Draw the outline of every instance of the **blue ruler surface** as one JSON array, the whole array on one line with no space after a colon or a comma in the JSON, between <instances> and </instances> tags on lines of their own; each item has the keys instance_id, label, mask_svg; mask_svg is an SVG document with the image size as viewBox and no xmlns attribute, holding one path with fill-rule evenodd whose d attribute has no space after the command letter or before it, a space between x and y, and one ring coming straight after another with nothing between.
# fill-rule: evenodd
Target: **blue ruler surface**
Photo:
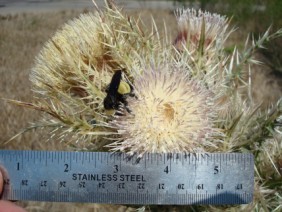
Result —
<instances>
[{"instance_id":1,"label":"blue ruler surface","mask_svg":"<svg viewBox=\"0 0 282 212\"><path fill-rule=\"evenodd\" d=\"M189 154L181 153L169 153L163 154L149 153L140 158L134 156L130 157L124 153L94 152L70 152L48 151L26 151L0 150L0 165L1 171L4 176L4 191L1 199L14 200L69 202L86 202L116 204L161 205L222 204L244 204L252 202L254 186L254 162L252 154L232 153L193 153Z\"/></svg>"}]
</instances>

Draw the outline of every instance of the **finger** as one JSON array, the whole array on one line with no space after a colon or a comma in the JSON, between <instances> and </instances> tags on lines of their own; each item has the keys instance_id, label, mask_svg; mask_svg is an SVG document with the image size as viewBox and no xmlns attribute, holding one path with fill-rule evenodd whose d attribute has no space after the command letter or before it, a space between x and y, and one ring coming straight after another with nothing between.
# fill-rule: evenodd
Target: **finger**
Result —
<instances>
[{"instance_id":1,"label":"finger","mask_svg":"<svg viewBox=\"0 0 282 212\"><path fill-rule=\"evenodd\" d=\"M27 212L24 209L16 205L15 204L8 201L2 200L0 200L0 212Z\"/></svg>"},{"instance_id":2,"label":"finger","mask_svg":"<svg viewBox=\"0 0 282 212\"><path fill-rule=\"evenodd\" d=\"M2 172L0 168L0 195L2 193L3 189L3 180L4 182ZM0 212L1 212L1 211L0 210Z\"/></svg>"}]
</instances>

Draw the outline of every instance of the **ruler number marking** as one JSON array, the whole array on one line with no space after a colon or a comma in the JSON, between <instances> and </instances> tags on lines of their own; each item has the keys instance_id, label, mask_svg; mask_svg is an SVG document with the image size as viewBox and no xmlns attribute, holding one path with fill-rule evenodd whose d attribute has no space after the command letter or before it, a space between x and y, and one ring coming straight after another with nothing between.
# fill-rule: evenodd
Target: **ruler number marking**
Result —
<instances>
[{"instance_id":1,"label":"ruler number marking","mask_svg":"<svg viewBox=\"0 0 282 212\"><path fill-rule=\"evenodd\" d=\"M133 160L133 165L139 164L142 158L138 157L140 158L137 158L134 162Z\"/></svg>"},{"instance_id":2,"label":"ruler number marking","mask_svg":"<svg viewBox=\"0 0 282 212\"><path fill-rule=\"evenodd\" d=\"M235 189L238 190L242 190L243 189L243 185L240 183L236 185Z\"/></svg>"},{"instance_id":3,"label":"ruler number marking","mask_svg":"<svg viewBox=\"0 0 282 212\"><path fill-rule=\"evenodd\" d=\"M78 185L79 188L85 188L86 186L86 182L84 181L80 181Z\"/></svg>"},{"instance_id":4,"label":"ruler number marking","mask_svg":"<svg viewBox=\"0 0 282 212\"><path fill-rule=\"evenodd\" d=\"M214 167L214 175L218 174L219 172L219 167L220 166L216 165Z\"/></svg>"},{"instance_id":5,"label":"ruler number marking","mask_svg":"<svg viewBox=\"0 0 282 212\"><path fill-rule=\"evenodd\" d=\"M114 173L118 173L119 169L119 166L118 165L114 165Z\"/></svg>"},{"instance_id":6,"label":"ruler number marking","mask_svg":"<svg viewBox=\"0 0 282 212\"><path fill-rule=\"evenodd\" d=\"M203 190L204 188L204 184L198 184L196 188L198 189L196 190Z\"/></svg>"},{"instance_id":7,"label":"ruler number marking","mask_svg":"<svg viewBox=\"0 0 282 212\"><path fill-rule=\"evenodd\" d=\"M99 183L98 185L98 189L105 189L105 183Z\"/></svg>"},{"instance_id":8,"label":"ruler number marking","mask_svg":"<svg viewBox=\"0 0 282 212\"><path fill-rule=\"evenodd\" d=\"M168 174L170 170L169 169L167 165L164 170L165 173Z\"/></svg>"},{"instance_id":9,"label":"ruler number marking","mask_svg":"<svg viewBox=\"0 0 282 212\"><path fill-rule=\"evenodd\" d=\"M47 180L42 180L40 183L40 187L47 187Z\"/></svg>"},{"instance_id":10,"label":"ruler number marking","mask_svg":"<svg viewBox=\"0 0 282 212\"><path fill-rule=\"evenodd\" d=\"M117 186L118 189L125 189L125 183L119 183Z\"/></svg>"},{"instance_id":11,"label":"ruler number marking","mask_svg":"<svg viewBox=\"0 0 282 212\"><path fill-rule=\"evenodd\" d=\"M21 170L20 169L20 164L21 163L17 162L17 171Z\"/></svg>"},{"instance_id":12,"label":"ruler number marking","mask_svg":"<svg viewBox=\"0 0 282 212\"><path fill-rule=\"evenodd\" d=\"M66 181L59 181L58 186L58 190L61 188L66 188Z\"/></svg>"},{"instance_id":13,"label":"ruler number marking","mask_svg":"<svg viewBox=\"0 0 282 212\"><path fill-rule=\"evenodd\" d=\"M138 183L138 184L137 188L142 190L145 189L145 183Z\"/></svg>"},{"instance_id":14,"label":"ruler number marking","mask_svg":"<svg viewBox=\"0 0 282 212\"><path fill-rule=\"evenodd\" d=\"M165 184L163 183L159 183L158 188L158 189L163 190L165 189Z\"/></svg>"},{"instance_id":15,"label":"ruler number marking","mask_svg":"<svg viewBox=\"0 0 282 212\"><path fill-rule=\"evenodd\" d=\"M217 184L216 186L216 190L223 190L223 184Z\"/></svg>"},{"instance_id":16,"label":"ruler number marking","mask_svg":"<svg viewBox=\"0 0 282 212\"><path fill-rule=\"evenodd\" d=\"M64 164L64 172L69 172L69 164L65 163L67 164Z\"/></svg>"},{"instance_id":17,"label":"ruler number marking","mask_svg":"<svg viewBox=\"0 0 282 212\"><path fill-rule=\"evenodd\" d=\"M181 184L181 183L177 185L177 189L180 190L184 190L184 184Z\"/></svg>"},{"instance_id":18,"label":"ruler number marking","mask_svg":"<svg viewBox=\"0 0 282 212\"><path fill-rule=\"evenodd\" d=\"M21 186L23 187L28 186L28 180L25 179L21 181Z\"/></svg>"}]
</instances>

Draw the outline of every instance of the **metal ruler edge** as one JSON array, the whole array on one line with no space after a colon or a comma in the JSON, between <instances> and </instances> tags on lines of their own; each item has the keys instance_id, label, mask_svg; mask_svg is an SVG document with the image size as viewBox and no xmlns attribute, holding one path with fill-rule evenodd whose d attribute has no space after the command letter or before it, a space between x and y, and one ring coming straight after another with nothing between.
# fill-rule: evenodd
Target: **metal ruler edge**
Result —
<instances>
[{"instance_id":1,"label":"metal ruler edge","mask_svg":"<svg viewBox=\"0 0 282 212\"><path fill-rule=\"evenodd\" d=\"M254 162L253 155L248 153L156 153L147 153L141 159L134 156L130 157L125 153L95 152L36 151L29 150L0 150L0 168L4 178L4 191L1 199L36 201L71 202L86 202L116 204L159 205L224 204L246 204L252 201L254 186Z\"/></svg>"}]
</instances>

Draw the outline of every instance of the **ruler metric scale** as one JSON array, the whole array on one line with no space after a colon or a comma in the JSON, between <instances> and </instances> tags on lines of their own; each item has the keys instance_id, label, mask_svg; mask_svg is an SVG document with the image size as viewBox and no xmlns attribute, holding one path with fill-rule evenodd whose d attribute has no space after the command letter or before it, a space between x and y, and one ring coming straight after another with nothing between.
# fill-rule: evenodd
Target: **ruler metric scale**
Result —
<instances>
[{"instance_id":1,"label":"ruler metric scale","mask_svg":"<svg viewBox=\"0 0 282 212\"><path fill-rule=\"evenodd\" d=\"M127 204L150 205L156 204L165 205L216 204L245 204L252 201L254 185L254 163L252 154L232 153L193 153L189 154L181 153L171 153L163 154L149 153L138 159L135 155L130 157L124 153L94 152L70 152L48 151L26 151L0 150L0 163L1 171L4 176L4 191L1 199L16 200L70 202L86 202L116 204Z\"/></svg>"}]
</instances>

